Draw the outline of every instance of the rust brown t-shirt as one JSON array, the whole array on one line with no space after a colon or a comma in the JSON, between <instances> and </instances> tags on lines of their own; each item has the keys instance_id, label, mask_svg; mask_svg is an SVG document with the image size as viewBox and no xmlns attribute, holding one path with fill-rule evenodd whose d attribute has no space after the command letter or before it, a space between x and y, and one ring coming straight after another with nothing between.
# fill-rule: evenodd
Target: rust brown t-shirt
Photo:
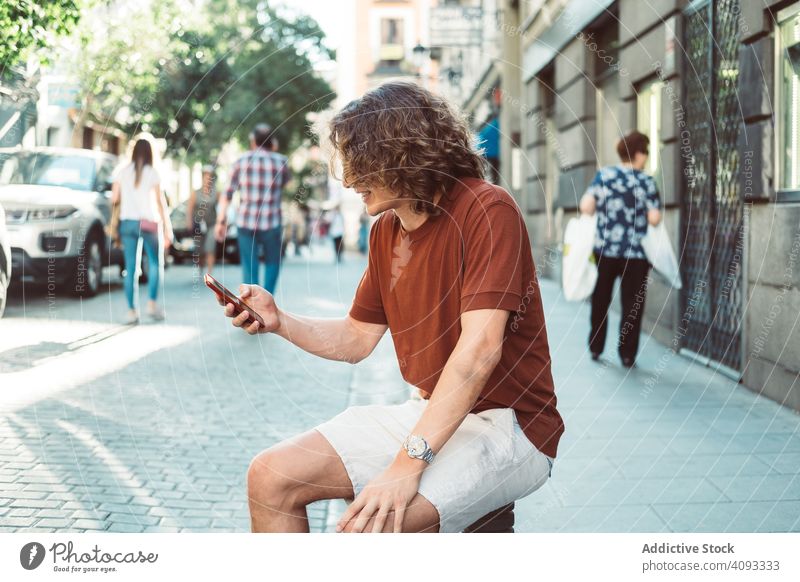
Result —
<instances>
[{"instance_id":1,"label":"rust brown t-shirt","mask_svg":"<svg viewBox=\"0 0 800 582\"><path fill-rule=\"evenodd\" d=\"M515 201L504 189L479 179L466 179L457 183L439 203L440 215L430 217L417 229L407 233L393 211L384 212L371 229L368 266L356 292L350 314L355 320L389 325L404 380L429 394L433 392L440 375L461 334L460 316L464 311L480 309L502 309L510 312L500 361L481 393L471 412L509 407L514 409L524 433L540 451L554 458L564 426L556 407L550 357L540 293L526 227Z\"/></svg>"}]
</instances>

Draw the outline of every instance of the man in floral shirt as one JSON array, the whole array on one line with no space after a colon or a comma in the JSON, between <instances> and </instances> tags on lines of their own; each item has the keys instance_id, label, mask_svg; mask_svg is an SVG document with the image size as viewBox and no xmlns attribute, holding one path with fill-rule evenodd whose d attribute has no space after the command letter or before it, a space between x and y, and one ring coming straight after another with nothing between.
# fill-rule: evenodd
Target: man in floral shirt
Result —
<instances>
[{"instance_id":1,"label":"man in floral shirt","mask_svg":"<svg viewBox=\"0 0 800 582\"><path fill-rule=\"evenodd\" d=\"M591 327L589 346L594 360L598 359L604 348L606 335L608 310L616 278L621 276L621 298L622 308L618 350L622 363L626 367L633 367L638 349L642 313L644 309L649 264L640 242L647 232L648 224L657 225L661 219L661 205L654 179L643 172L649 153L649 137L635 131L621 139L616 146L622 164L600 168L580 203L580 211L587 214L598 213L594 252L598 267L598 279L592 298Z\"/></svg>"}]
</instances>

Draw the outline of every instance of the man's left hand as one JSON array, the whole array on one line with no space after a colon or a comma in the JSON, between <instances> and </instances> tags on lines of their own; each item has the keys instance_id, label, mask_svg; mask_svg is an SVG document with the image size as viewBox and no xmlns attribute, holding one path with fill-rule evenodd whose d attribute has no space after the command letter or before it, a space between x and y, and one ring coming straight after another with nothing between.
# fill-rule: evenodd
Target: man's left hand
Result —
<instances>
[{"instance_id":1,"label":"man's left hand","mask_svg":"<svg viewBox=\"0 0 800 582\"><path fill-rule=\"evenodd\" d=\"M371 517L375 517L371 531L376 534L382 532L390 512L394 513L394 520L393 529L394 533L401 533L406 507L417 494L422 473L419 469L412 464L399 463L396 461L380 475L371 481L354 500L337 524L336 532L341 532L349 522L353 522L351 532L356 533L363 532Z\"/></svg>"}]
</instances>

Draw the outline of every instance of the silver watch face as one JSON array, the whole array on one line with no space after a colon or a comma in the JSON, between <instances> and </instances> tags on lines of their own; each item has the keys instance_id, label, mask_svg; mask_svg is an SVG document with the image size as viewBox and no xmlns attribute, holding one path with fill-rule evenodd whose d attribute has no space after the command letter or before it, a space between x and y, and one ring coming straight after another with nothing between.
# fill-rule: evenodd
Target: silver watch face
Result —
<instances>
[{"instance_id":1,"label":"silver watch face","mask_svg":"<svg viewBox=\"0 0 800 582\"><path fill-rule=\"evenodd\" d=\"M427 444L425 440L419 436L413 435L408 438L407 443L407 450L411 456L417 457L421 457L427 449Z\"/></svg>"}]
</instances>

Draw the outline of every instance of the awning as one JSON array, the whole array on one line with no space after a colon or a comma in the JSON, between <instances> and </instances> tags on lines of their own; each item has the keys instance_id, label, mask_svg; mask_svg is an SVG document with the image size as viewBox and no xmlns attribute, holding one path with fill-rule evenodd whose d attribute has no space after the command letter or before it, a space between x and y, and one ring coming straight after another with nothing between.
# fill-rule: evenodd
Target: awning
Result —
<instances>
[{"instance_id":1,"label":"awning","mask_svg":"<svg viewBox=\"0 0 800 582\"><path fill-rule=\"evenodd\" d=\"M525 52L522 65L523 75L523 82L527 83L530 79L548 65L559 52L583 30L606 10L616 0L572 0L545 31L529 45Z\"/></svg>"}]
</instances>

